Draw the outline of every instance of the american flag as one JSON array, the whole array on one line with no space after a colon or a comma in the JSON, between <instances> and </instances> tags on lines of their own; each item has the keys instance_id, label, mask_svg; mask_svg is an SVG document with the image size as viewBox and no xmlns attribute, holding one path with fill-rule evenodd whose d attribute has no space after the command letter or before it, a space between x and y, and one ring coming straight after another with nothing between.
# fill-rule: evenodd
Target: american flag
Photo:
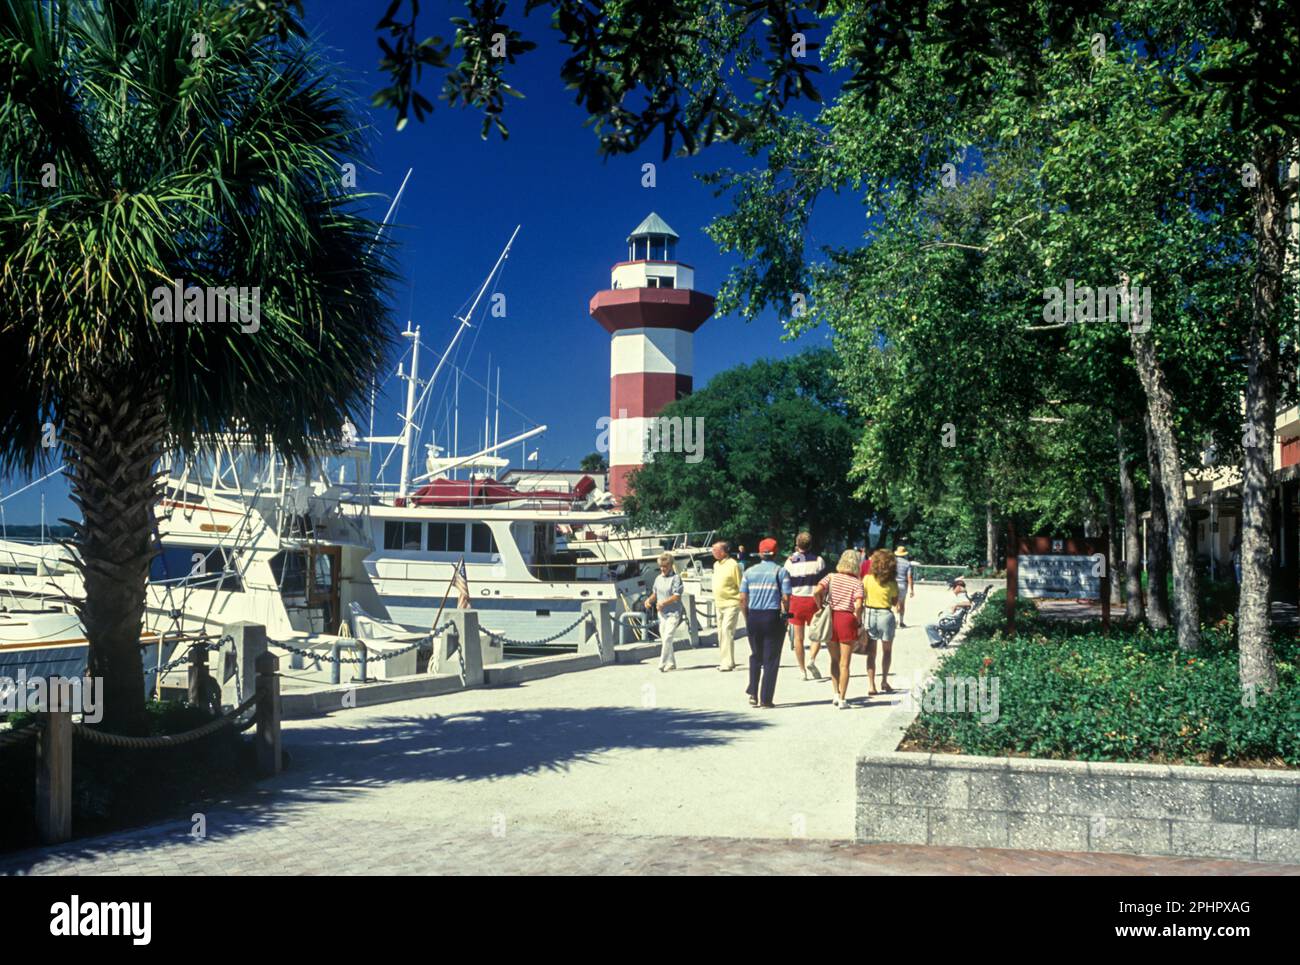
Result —
<instances>
[{"instance_id":1,"label":"american flag","mask_svg":"<svg viewBox=\"0 0 1300 965\"><path fill-rule=\"evenodd\" d=\"M458 608L470 608L470 596L465 566L463 556L457 564L452 583L458 594Z\"/></svg>"}]
</instances>

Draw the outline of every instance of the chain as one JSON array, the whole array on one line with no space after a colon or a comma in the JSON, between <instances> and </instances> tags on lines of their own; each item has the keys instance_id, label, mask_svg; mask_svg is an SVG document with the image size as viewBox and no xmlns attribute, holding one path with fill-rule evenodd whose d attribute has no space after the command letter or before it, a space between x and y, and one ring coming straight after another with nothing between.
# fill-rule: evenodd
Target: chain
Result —
<instances>
[{"instance_id":1,"label":"chain","mask_svg":"<svg viewBox=\"0 0 1300 965\"><path fill-rule=\"evenodd\" d=\"M168 663L156 668L147 668L146 672L153 672L159 674L169 672L187 663L190 659L190 646L181 646L181 655ZM205 649L210 652L222 649L228 642L233 643L233 637L225 636L218 641L206 644ZM145 646L152 646L156 644L149 644Z\"/></svg>"},{"instance_id":2,"label":"chain","mask_svg":"<svg viewBox=\"0 0 1300 965\"><path fill-rule=\"evenodd\" d=\"M562 637L577 627L585 621L594 618L589 611L584 611L582 615L573 623L569 626L547 638L534 641L524 641L512 639L503 634L497 633L481 627L481 631L493 640L500 641L503 645L520 646L539 646L551 643Z\"/></svg>"},{"instance_id":3,"label":"chain","mask_svg":"<svg viewBox=\"0 0 1300 965\"><path fill-rule=\"evenodd\" d=\"M359 657L345 657L341 655L335 657L324 651L300 648L284 642L273 642L269 645L318 661L327 660L347 664L360 664L363 660ZM396 650L372 651L367 650L367 660L388 659L405 654L424 645L444 632L454 624L450 621L437 630L407 646ZM355 644L365 648L365 642L357 639Z\"/></svg>"}]
</instances>

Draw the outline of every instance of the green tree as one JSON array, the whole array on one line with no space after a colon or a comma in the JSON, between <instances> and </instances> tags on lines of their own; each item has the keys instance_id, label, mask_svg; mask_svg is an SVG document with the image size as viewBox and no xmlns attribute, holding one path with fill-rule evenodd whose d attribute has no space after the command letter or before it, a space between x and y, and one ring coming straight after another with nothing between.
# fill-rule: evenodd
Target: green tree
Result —
<instances>
[{"instance_id":1,"label":"green tree","mask_svg":"<svg viewBox=\"0 0 1300 965\"><path fill-rule=\"evenodd\" d=\"M873 107L879 129L862 131L864 149L835 186L861 188L871 213L888 194L906 198L959 150L985 140L978 124L962 123L986 113L988 102L1031 103L1044 97L1043 68L1061 51L1085 47L1104 60L1116 48L1128 59L1137 51L1157 71L1167 87L1158 99L1166 118L1226 118L1247 143L1236 164L1250 179L1252 288L1243 336L1247 440L1242 457L1243 522L1240 644L1242 684L1271 688L1275 672L1268 640L1272 448L1284 314L1295 277L1286 270L1286 207L1296 197L1297 179L1290 173L1300 121L1294 86L1300 25L1288 0L1057 0L1028 5L1015 0L821 0L806 5L795 0L668 0L654 4L589 4L582 0L530 0L524 11L550 10L550 26L570 50L561 77L589 114L605 153L631 152L661 133L665 159L677 143L688 153L721 138L769 151L783 107L796 98L819 99L809 56L829 30L834 65L846 75L839 100ZM484 112L486 130L500 122L508 68L529 42L503 23L502 0L470 0L452 26L461 58L453 63L436 38L414 42L418 4L412 1L410 21L394 19L403 3L392 3L379 26L408 42L384 56L395 85L380 97L398 108L399 124L423 66L446 69L443 98ZM1168 467L1161 477L1176 530L1183 526L1174 414L1183 407L1157 362L1153 340L1138 331L1131 342L1150 409L1154 455ZM746 271L773 296L791 293L808 205L771 209L772 228L760 244L764 271ZM1184 607L1178 631L1185 646L1195 646L1194 578L1186 560L1175 554L1176 585ZM811 157L792 179L805 185L787 196L800 205L825 189L830 158ZM289 7L286 1L256 0L260 6Z\"/></svg>"},{"instance_id":2,"label":"green tree","mask_svg":"<svg viewBox=\"0 0 1300 965\"><path fill-rule=\"evenodd\" d=\"M737 541L772 535L787 547L798 529L808 529L819 548L865 535L871 516L869 502L854 497L846 480L857 432L849 420L845 398L834 377L835 356L827 350L814 350L781 360L763 360L719 373L703 388L663 409L660 420L690 420L703 444L695 453L661 452L631 477L633 491L625 504L634 525L664 526L676 530L714 530Z\"/></svg>"},{"instance_id":3,"label":"green tree","mask_svg":"<svg viewBox=\"0 0 1300 965\"><path fill-rule=\"evenodd\" d=\"M591 453L583 457L580 464L581 471L589 473L602 473L607 471L608 467L607 457L603 454L598 452Z\"/></svg>"},{"instance_id":4,"label":"green tree","mask_svg":"<svg viewBox=\"0 0 1300 965\"><path fill-rule=\"evenodd\" d=\"M90 643L90 671L105 678L105 727L134 727L143 710L144 688L139 646L147 572L153 554L159 459L171 447L191 449L230 428L299 456L316 440L334 434L365 397L372 373L387 348L384 289L390 277L383 248L374 246L376 225L357 214L340 166L360 149L357 124L337 95L332 73L303 41L267 36L267 21L244 8L196 0L123 0L111 4L5 2L0 5L0 152L6 184L0 200L0 375L8 389L0 420L4 469L28 469L42 459L42 426L55 424L80 521L71 522L86 593L78 606ZM184 324L159 320L159 296L176 282L205 289L240 285L261 292L255 324Z\"/></svg>"}]
</instances>

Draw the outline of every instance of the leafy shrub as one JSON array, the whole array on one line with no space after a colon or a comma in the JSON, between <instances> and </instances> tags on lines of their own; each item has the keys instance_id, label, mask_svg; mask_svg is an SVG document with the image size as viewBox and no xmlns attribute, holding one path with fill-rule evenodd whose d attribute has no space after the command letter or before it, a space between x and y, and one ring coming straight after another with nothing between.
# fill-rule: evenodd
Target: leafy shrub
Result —
<instances>
[{"instance_id":1,"label":"leafy shrub","mask_svg":"<svg viewBox=\"0 0 1300 965\"><path fill-rule=\"evenodd\" d=\"M981 724L980 714L922 711L907 736L913 746L988 756L1023 756L1084 760L1300 767L1300 643L1291 635L1276 638L1279 684L1273 694L1256 694L1253 707L1242 696L1237 669L1238 656L1230 626L1205 628L1200 652L1189 656L1178 649L1174 632L1141 629L1104 635L1096 624L1038 619L1029 600L1017 609L1018 634L1009 638L1002 633L1005 595L999 590L972 620L972 629L963 646L946 657L936 676L997 677L999 703L997 720Z\"/></svg>"}]
</instances>

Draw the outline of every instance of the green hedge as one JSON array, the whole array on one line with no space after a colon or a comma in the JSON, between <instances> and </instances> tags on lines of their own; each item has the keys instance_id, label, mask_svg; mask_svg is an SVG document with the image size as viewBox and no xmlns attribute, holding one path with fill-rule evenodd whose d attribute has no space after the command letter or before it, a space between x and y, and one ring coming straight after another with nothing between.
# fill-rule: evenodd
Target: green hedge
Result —
<instances>
[{"instance_id":1,"label":"green hedge","mask_svg":"<svg viewBox=\"0 0 1300 965\"><path fill-rule=\"evenodd\" d=\"M1204 629L1201 651L1191 657L1178 650L1174 632L1126 631L1104 636L1096 624L1039 620L1028 600L1018 611L1018 635L1009 639L1002 634L1006 594L999 590L973 619L966 643L945 658L936 676L998 679L998 720L981 724L979 713L951 713L923 709L907 735L912 747L988 756L1024 756L1078 760L1300 767L1300 646L1293 635L1275 637L1280 685L1273 694L1257 694L1254 706L1247 706L1239 686L1236 648L1229 625Z\"/></svg>"}]
</instances>

